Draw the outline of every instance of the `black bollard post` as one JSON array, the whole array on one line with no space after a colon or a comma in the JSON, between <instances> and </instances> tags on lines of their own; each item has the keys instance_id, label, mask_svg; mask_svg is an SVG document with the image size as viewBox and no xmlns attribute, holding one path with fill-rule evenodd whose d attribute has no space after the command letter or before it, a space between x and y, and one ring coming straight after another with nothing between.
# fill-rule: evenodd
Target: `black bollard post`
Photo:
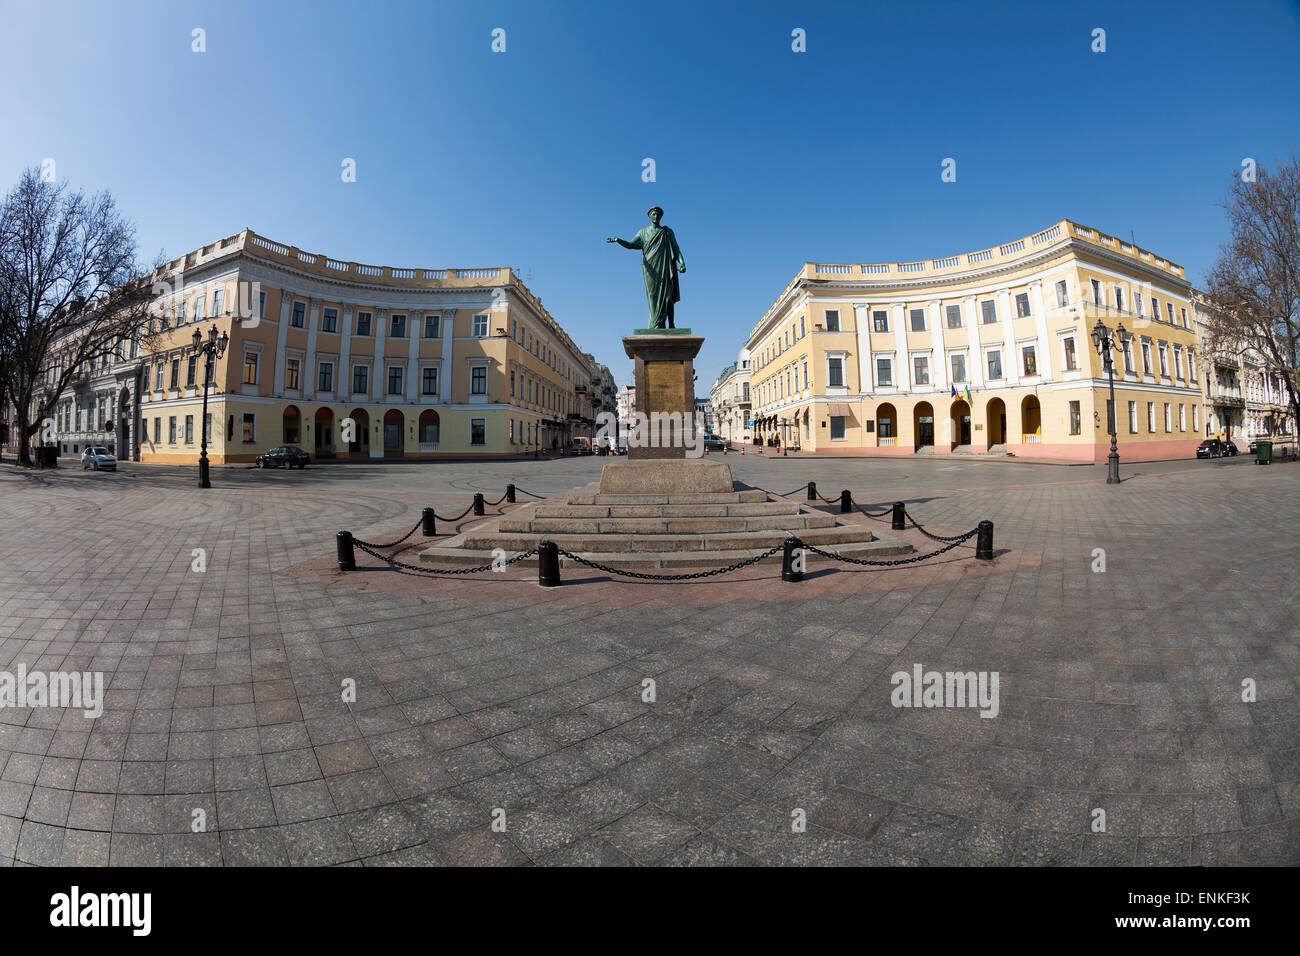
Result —
<instances>
[{"instance_id":1,"label":"black bollard post","mask_svg":"<svg viewBox=\"0 0 1300 956\"><path fill-rule=\"evenodd\" d=\"M554 587L561 585L559 562L558 546L552 541L541 541L538 546L538 584L543 587Z\"/></svg>"},{"instance_id":2,"label":"black bollard post","mask_svg":"<svg viewBox=\"0 0 1300 956\"><path fill-rule=\"evenodd\" d=\"M516 489L514 484L508 484L505 493L505 501L508 503L516 503Z\"/></svg>"},{"instance_id":3,"label":"black bollard post","mask_svg":"<svg viewBox=\"0 0 1300 956\"><path fill-rule=\"evenodd\" d=\"M473 503L473 516L484 516L485 510L484 498L482 493L475 493Z\"/></svg>"},{"instance_id":4,"label":"black bollard post","mask_svg":"<svg viewBox=\"0 0 1300 956\"><path fill-rule=\"evenodd\" d=\"M431 537L436 536L436 516L433 507L425 507L422 512L422 534L426 537Z\"/></svg>"},{"instance_id":5,"label":"black bollard post","mask_svg":"<svg viewBox=\"0 0 1300 956\"><path fill-rule=\"evenodd\" d=\"M978 525L976 558L982 560L993 560L993 523L988 520L982 520Z\"/></svg>"},{"instance_id":6,"label":"black bollard post","mask_svg":"<svg viewBox=\"0 0 1300 956\"><path fill-rule=\"evenodd\" d=\"M840 503L840 509L841 513L848 513L852 511L852 496L850 490L846 489L842 491Z\"/></svg>"},{"instance_id":7,"label":"black bollard post","mask_svg":"<svg viewBox=\"0 0 1300 956\"><path fill-rule=\"evenodd\" d=\"M905 530L905 507L903 502L897 502L893 505L891 526L891 530Z\"/></svg>"},{"instance_id":8,"label":"black bollard post","mask_svg":"<svg viewBox=\"0 0 1300 956\"><path fill-rule=\"evenodd\" d=\"M339 531L336 536L338 564L340 571L354 571L356 567L352 534L348 531Z\"/></svg>"},{"instance_id":9,"label":"black bollard post","mask_svg":"<svg viewBox=\"0 0 1300 956\"><path fill-rule=\"evenodd\" d=\"M804 577L803 566L804 555L803 555L801 539L791 536L784 541L782 563L782 578L783 582L797 583L802 582ZM799 568L795 567L796 557L794 553L797 549L800 552L798 556Z\"/></svg>"},{"instance_id":10,"label":"black bollard post","mask_svg":"<svg viewBox=\"0 0 1300 956\"><path fill-rule=\"evenodd\" d=\"M807 486L807 500L810 502L817 500L817 491L815 482L809 482Z\"/></svg>"}]
</instances>

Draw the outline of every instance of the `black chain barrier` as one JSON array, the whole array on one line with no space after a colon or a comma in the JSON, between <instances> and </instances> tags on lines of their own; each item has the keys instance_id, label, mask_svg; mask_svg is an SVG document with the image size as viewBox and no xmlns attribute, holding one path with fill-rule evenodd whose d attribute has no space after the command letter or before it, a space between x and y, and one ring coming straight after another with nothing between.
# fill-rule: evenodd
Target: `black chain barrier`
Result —
<instances>
[{"instance_id":1,"label":"black chain barrier","mask_svg":"<svg viewBox=\"0 0 1300 956\"><path fill-rule=\"evenodd\" d=\"M702 579L738 570L764 560L782 550L783 545L773 547L762 553L731 566L693 573L669 575L642 573L600 564L563 549L558 549L558 553L578 563L606 573L643 580L676 581Z\"/></svg>"},{"instance_id":2,"label":"black chain barrier","mask_svg":"<svg viewBox=\"0 0 1300 956\"><path fill-rule=\"evenodd\" d=\"M912 526L926 537L939 542L945 542L962 541L977 533L978 529L962 536L943 536L935 535L925 530L915 519L912 515L904 510L905 517L912 522Z\"/></svg>"},{"instance_id":3,"label":"black chain barrier","mask_svg":"<svg viewBox=\"0 0 1300 956\"><path fill-rule=\"evenodd\" d=\"M422 520L416 523L414 527L401 538L389 543L382 544L370 542L366 542L359 539L353 538L355 544L364 548L371 548L384 549L396 547L410 538L415 531L421 527Z\"/></svg>"},{"instance_id":4,"label":"black chain barrier","mask_svg":"<svg viewBox=\"0 0 1300 956\"><path fill-rule=\"evenodd\" d=\"M439 576L472 574L507 567L538 553L537 548L522 552L500 563L493 562L486 565L449 569L438 569L414 565L396 560L393 556L379 554L370 547L354 539L356 547L388 565L392 570L409 574Z\"/></svg>"},{"instance_id":5,"label":"black chain barrier","mask_svg":"<svg viewBox=\"0 0 1300 956\"><path fill-rule=\"evenodd\" d=\"M974 529L969 532L958 537L945 547L930 553L906 558L890 560L877 560L859 559L835 554L807 544L801 546L807 551L828 558L857 565L888 567L904 565L919 562L942 554L955 548L978 534L978 529Z\"/></svg>"},{"instance_id":6,"label":"black chain barrier","mask_svg":"<svg viewBox=\"0 0 1300 956\"><path fill-rule=\"evenodd\" d=\"M516 487L516 492L528 495L535 498L542 499L548 496L543 495L539 495L523 489Z\"/></svg>"}]
</instances>

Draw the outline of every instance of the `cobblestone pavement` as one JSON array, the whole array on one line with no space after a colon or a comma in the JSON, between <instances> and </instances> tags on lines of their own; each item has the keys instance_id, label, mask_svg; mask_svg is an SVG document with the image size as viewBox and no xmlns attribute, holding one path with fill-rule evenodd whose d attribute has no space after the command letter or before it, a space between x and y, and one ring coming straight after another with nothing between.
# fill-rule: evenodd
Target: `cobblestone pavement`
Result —
<instances>
[{"instance_id":1,"label":"cobblestone pavement","mask_svg":"<svg viewBox=\"0 0 1300 956\"><path fill-rule=\"evenodd\" d=\"M1300 636L1296 591L1300 465L1189 461L1126 466L1123 486L1104 486L1104 470L971 461L780 459L727 456L738 479L782 493L813 479L828 498L847 487L868 508L901 499L930 530L949 535L993 519L999 558L988 564L959 549L934 568L861 572L814 565L805 584L782 584L772 564L711 584L624 583L566 571L566 587L543 592L525 570L471 582L412 578L372 569L341 576L331 562L337 529L376 541L404 535L426 505L457 514L476 490L496 499L508 481L543 495L595 480L603 460L322 466L295 473L214 467L211 491L195 489L193 469L123 464L118 474L0 469L0 672L101 671L107 686L104 715L90 720L78 709L0 707L0 862L23 865L222 864L1294 864L1300 861ZM924 670L998 673L997 716L969 708L893 707L891 674ZM1243 703L1243 681L1253 681L1258 701ZM346 681L356 681L356 703L341 700ZM642 700L645 679L655 680L655 702Z\"/></svg>"}]
</instances>

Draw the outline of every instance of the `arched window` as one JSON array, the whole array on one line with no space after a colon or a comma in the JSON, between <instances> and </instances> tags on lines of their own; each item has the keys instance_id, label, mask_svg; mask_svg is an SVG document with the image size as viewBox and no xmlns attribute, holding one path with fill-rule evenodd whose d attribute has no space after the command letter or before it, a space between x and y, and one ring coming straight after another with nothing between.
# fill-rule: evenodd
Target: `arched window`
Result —
<instances>
[{"instance_id":1,"label":"arched window","mask_svg":"<svg viewBox=\"0 0 1300 956\"><path fill-rule=\"evenodd\" d=\"M431 408L422 412L419 419L419 435L421 444L438 444L440 423L438 413Z\"/></svg>"}]
</instances>

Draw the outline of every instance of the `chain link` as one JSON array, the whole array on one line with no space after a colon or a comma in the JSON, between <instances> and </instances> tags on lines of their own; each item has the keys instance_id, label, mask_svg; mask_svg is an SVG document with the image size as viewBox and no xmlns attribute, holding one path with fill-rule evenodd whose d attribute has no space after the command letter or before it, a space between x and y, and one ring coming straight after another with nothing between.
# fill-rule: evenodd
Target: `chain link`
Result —
<instances>
[{"instance_id":1,"label":"chain link","mask_svg":"<svg viewBox=\"0 0 1300 956\"><path fill-rule=\"evenodd\" d=\"M888 567L904 565L914 563L946 553L978 534L978 528L961 536L956 540L944 547L928 554L893 560L876 560L858 559L836 554L823 550L811 545L804 544L803 548L808 551L831 559L858 565Z\"/></svg>"},{"instance_id":2,"label":"chain link","mask_svg":"<svg viewBox=\"0 0 1300 956\"><path fill-rule=\"evenodd\" d=\"M520 488L516 486L516 494L521 493L535 498L542 499L548 496L540 495L536 494L526 490Z\"/></svg>"},{"instance_id":3,"label":"chain link","mask_svg":"<svg viewBox=\"0 0 1300 956\"><path fill-rule=\"evenodd\" d=\"M977 533L978 529L965 535L953 536L941 536L932 534L927 531L904 509L905 517L912 522L913 527L925 536L935 541L944 542L962 541Z\"/></svg>"},{"instance_id":4,"label":"chain link","mask_svg":"<svg viewBox=\"0 0 1300 956\"><path fill-rule=\"evenodd\" d=\"M381 549L392 548L404 542L413 535L415 531L421 527L422 520L416 523L414 527L401 538L389 543L382 544L362 541L354 537L353 540L354 544L366 548L374 548Z\"/></svg>"},{"instance_id":5,"label":"chain link","mask_svg":"<svg viewBox=\"0 0 1300 956\"><path fill-rule=\"evenodd\" d=\"M501 564L494 562L486 565L449 569L439 569L413 565L399 561L391 556L383 555L354 540L354 543L363 551L375 558L386 563L391 569L400 573L439 576L472 574L507 567L536 554L539 550L535 548L520 553Z\"/></svg>"},{"instance_id":6,"label":"chain link","mask_svg":"<svg viewBox=\"0 0 1300 956\"><path fill-rule=\"evenodd\" d=\"M581 557L564 549L558 549L559 553L581 564L606 573L643 580L676 581L701 579L731 572L752 565L769 557L784 549L782 544L739 563L726 567L699 572L675 575L648 574L600 564Z\"/></svg>"}]
</instances>

